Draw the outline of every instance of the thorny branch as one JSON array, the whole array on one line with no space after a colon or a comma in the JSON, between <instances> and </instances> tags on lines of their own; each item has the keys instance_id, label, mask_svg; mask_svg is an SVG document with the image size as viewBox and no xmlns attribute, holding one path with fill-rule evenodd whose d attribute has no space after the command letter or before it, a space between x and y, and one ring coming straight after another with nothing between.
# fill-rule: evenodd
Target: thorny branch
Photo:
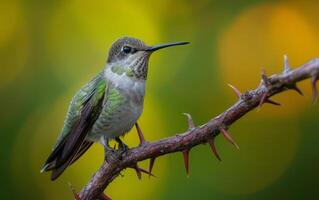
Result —
<instances>
[{"instance_id":1,"label":"thorny branch","mask_svg":"<svg viewBox=\"0 0 319 200\"><path fill-rule=\"evenodd\" d=\"M119 159L114 152L93 176L89 183L83 188L79 195L75 196L78 199L84 200L101 199L110 199L103 192L108 185L119 175L121 171L127 168L131 168L135 169L139 178L141 177L141 173L152 175L152 170L156 158L163 155L176 152L182 152L185 166L187 174L189 174L189 153L192 148L200 144L208 143L217 159L221 160L213 141L220 133L239 150L239 147L231 136L228 131L229 126L235 122L247 113L257 107L261 107L263 103L268 103L276 105L281 105L271 100L270 97L281 92L291 89L296 91L302 95L301 90L297 87L296 83L310 77L313 94L313 102L317 101L317 94L316 82L319 77L319 58L314 59L303 65L293 70L290 67L286 55L284 58L284 69L282 73L273 75L268 78L263 71L260 84L256 89L248 91L242 94L240 91L230 84L229 85L238 97L238 101L232 106L222 113L201 126L194 126L193 120L189 114L185 113L188 119L189 128L186 132L154 142L143 142L138 146L129 150ZM150 158L150 166L148 171L138 167L137 163Z\"/></svg>"}]
</instances>

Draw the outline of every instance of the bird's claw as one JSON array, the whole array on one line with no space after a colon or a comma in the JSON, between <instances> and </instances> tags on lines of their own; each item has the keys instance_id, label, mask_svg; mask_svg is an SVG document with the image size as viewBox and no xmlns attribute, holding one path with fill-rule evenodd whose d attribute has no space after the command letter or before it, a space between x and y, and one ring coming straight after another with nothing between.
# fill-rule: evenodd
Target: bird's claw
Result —
<instances>
[{"instance_id":1,"label":"bird's claw","mask_svg":"<svg viewBox=\"0 0 319 200\"><path fill-rule=\"evenodd\" d=\"M122 159L124 154L126 153L129 148L127 144L126 146L126 144L122 142L120 138L116 138L115 140L117 141L119 145L118 152L119 157L120 161Z\"/></svg>"},{"instance_id":2,"label":"bird's claw","mask_svg":"<svg viewBox=\"0 0 319 200\"><path fill-rule=\"evenodd\" d=\"M128 145L127 145L123 143L121 143L120 147L119 145L119 150L123 152L125 152L129 149Z\"/></svg>"}]
</instances>

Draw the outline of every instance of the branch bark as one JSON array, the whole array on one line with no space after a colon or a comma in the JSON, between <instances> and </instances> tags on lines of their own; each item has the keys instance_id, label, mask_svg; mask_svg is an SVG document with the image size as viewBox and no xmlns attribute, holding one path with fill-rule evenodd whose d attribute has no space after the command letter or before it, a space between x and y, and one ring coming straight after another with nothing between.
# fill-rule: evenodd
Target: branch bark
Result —
<instances>
[{"instance_id":1,"label":"branch bark","mask_svg":"<svg viewBox=\"0 0 319 200\"><path fill-rule=\"evenodd\" d=\"M220 159L217 151L214 145L214 138L221 133L232 143L237 147L238 146L227 131L230 125L234 123L250 111L264 103L279 104L269 99L272 96L290 89L296 90L298 93L302 94L301 90L297 87L296 83L306 79L310 78L313 92L313 101L316 101L317 95L316 81L319 77L319 59L314 59L303 65L293 70L289 66L287 57L285 55L284 60L284 69L282 73L273 75L268 78L263 72L260 84L256 89L248 91L242 95L235 87L230 85L239 98L235 104L219 115L200 126L195 127L190 115L186 114L188 118L189 128L186 132L154 142L146 142L137 147L128 150L120 160L114 153L108 159L93 176L89 183L83 188L79 195L81 200L90 200L98 198L109 184L119 175L121 171L127 168L134 168L140 173L146 171L141 171L137 166L137 162L150 159L150 171L153 166L155 158L171 153L178 152L183 152L186 170L188 171L188 152L194 147L200 144L209 143L214 154Z\"/></svg>"}]
</instances>

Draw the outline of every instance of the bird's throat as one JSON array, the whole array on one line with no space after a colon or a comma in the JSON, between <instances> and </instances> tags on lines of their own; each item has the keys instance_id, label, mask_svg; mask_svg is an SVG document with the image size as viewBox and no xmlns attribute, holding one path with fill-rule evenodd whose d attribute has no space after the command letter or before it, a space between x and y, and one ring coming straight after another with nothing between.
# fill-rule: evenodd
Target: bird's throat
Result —
<instances>
[{"instance_id":1,"label":"bird's throat","mask_svg":"<svg viewBox=\"0 0 319 200\"><path fill-rule=\"evenodd\" d=\"M142 90L142 93L144 93L145 83L145 79L138 79L135 74L133 70L129 68L120 67L115 65L116 66L111 66L106 68L104 72L105 77L107 80L109 82L116 87L119 88L126 90L133 90L138 88L138 90Z\"/></svg>"}]
</instances>

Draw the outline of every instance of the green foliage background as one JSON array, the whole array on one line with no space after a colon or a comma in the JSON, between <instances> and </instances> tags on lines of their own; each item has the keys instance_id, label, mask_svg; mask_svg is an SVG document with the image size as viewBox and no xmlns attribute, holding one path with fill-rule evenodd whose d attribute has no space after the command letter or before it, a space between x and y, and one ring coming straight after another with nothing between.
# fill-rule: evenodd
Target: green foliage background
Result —
<instances>
[{"instance_id":1,"label":"green foliage background","mask_svg":"<svg viewBox=\"0 0 319 200\"><path fill-rule=\"evenodd\" d=\"M254 0L246 1L172 0L154 1L141 0L135 1L119 1L101 0L97 1L63 0L51 1L1 0L0 5L0 59L1 65L0 82L1 104L0 127L0 155L1 199L73 199L68 185L68 181L79 191L103 161L103 149L97 144L55 182L49 182L49 174L39 174L40 169L59 133L69 101L76 90L104 67L108 48L114 40L124 35L138 37L151 44L185 40L191 41L191 45L162 50L151 57L144 112L140 124L148 140L155 140L185 131L187 127L186 119L182 112L190 112L198 125L215 116L236 101L236 97L226 85L230 82L243 91L257 87L261 69L265 68L268 74L281 72L283 68L283 54L289 55L291 66L297 66L317 56L319 52L318 3L314 1L276 1ZM116 179L105 192L115 199L319 199L317 189L319 182L319 164L318 105L312 106L309 82L303 82L300 86L306 95L302 97L291 91L273 98L284 105L279 108L266 105L259 111L252 112L229 129L242 149L238 152L220 136L217 140L217 146L224 161L219 162L212 156L208 145L201 145L191 151L191 176L186 178L181 153L158 158L154 171L158 178L137 180L135 173L131 170L125 170L123 178ZM131 146L137 145L138 138L134 129L124 140ZM147 162L141 164L147 166Z\"/></svg>"}]
</instances>

